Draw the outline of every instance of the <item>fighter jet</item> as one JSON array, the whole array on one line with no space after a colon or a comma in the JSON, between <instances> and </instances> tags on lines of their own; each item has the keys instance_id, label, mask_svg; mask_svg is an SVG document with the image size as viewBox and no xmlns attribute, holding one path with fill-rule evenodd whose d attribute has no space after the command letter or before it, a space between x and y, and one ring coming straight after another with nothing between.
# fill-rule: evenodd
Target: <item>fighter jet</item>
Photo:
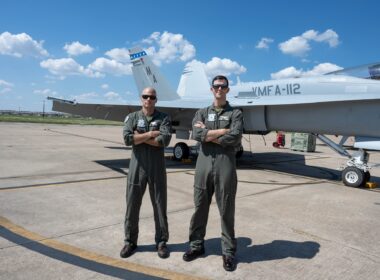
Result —
<instances>
[{"instance_id":1,"label":"fighter jet","mask_svg":"<svg viewBox=\"0 0 380 280\"><path fill-rule=\"evenodd\" d=\"M264 81L255 83L239 83L230 87L228 102L233 106L241 108L244 116L244 133L251 134L265 134L271 131L279 131L311 133L339 154L348 158L346 165L342 172L342 180L345 185L354 187L363 186L370 178L370 167L368 163L369 157L368 150L380 150L380 62L355 68L342 70L319 76ZM212 101L209 82L201 63L194 61L186 66L180 80L177 91L174 91L143 49L137 47L129 50L134 78L139 92L149 86L156 88L158 98L157 109L169 114L172 119L172 127L177 139L190 139L191 122L196 110L210 105ZM94 118L123 121L128 114L141 108L140 101L131 102L127 105L81 104L73 101L50 98L53 102L53 110ZM173 149L174 159L188 158L190 151L189 147L183 142L178 142ZM358 149L351 155L343 145L349 136L355 136L354 147ZM336 143L326 136L324 135L343 135L341 142Z\"/></svg>"}]
</instances>

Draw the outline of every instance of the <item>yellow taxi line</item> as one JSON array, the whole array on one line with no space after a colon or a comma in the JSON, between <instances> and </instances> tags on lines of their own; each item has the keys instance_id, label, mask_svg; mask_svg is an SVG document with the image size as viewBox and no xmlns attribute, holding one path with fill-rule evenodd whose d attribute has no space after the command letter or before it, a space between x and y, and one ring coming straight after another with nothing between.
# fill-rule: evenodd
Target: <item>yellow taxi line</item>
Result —
<instances>
[{"instance_id":1,"label":"yellow taxi line","mask_svg":"<svg viewBox=\"0 0 380 280\"><path fill-rule=\"evenodd\" d=\"M148 275L168 279L206 279L204 278L196 277L168 270L161 269L133 263L99 254L69 245L50 238L47 238L36 233L29 231L22 227L13 223L9 220L1 216L0 217L0 225L14 233L30 240L69 254L91 261L104 264L110 266Z\"/></svg>"}]
</instances>

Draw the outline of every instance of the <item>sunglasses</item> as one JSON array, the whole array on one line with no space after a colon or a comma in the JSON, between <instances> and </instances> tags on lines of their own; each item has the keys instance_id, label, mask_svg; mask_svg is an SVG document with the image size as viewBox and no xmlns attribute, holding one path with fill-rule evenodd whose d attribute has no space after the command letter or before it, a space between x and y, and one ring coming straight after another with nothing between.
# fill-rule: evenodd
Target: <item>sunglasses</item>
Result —
<instances>
[{"instance_id":1,"label":"sunglasses","mask_svg":"<svg viewBox=\"0 0 380 280\"><path fill-rule=\"evenodd\" d=\"M149 98L151 100L156 100L156 96L154 95L142 95L143 100L144 99L148 99Z\"/></svg>"},{"instance_id":2,"label":"sunglasses","mask_svg":"<svg viewBox=\"0 0 380 280\"><path fill-rule=\"evenodd\" d=\"M214 90L218 90L219 88L223 89L223 90L228 88L228 85L214 85L212 86Z\"/></svg>"}]
</instances>

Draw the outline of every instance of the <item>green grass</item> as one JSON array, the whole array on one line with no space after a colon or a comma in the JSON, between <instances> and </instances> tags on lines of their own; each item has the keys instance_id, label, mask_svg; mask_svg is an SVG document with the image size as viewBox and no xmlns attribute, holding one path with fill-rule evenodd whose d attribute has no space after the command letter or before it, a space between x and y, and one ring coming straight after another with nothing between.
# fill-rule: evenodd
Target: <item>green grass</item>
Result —
<instances>
[{"instance_id":1,"label":"green grass","mask_svg":"<svg viewBox=\"0 0 380 280\"><path fill-rule=\"evenodd\" d=\"M112 121L87 118L76 117L58 116L46 116L44 117L36 115L0 115L0 122L18 122L37 123L60 124L69 124L92 125L123 125L123 122Z\"/></svg>"}]
</instances>

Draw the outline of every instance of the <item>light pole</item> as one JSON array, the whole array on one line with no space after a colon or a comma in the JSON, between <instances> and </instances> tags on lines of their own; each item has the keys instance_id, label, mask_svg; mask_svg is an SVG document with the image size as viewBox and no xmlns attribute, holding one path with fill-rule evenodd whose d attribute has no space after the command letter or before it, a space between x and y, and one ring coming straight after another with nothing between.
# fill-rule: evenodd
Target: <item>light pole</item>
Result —
<instances>
[{"instance_id":1,"label":"light pole","mask_svg":"<svg viewBox=\"0 0 380 280\"><path fill-rule=\"evenodd\" d=\"M42 115L44 119L45 116L45 100L43 100L43 114Z\"/></svg>"}]
</instances>

